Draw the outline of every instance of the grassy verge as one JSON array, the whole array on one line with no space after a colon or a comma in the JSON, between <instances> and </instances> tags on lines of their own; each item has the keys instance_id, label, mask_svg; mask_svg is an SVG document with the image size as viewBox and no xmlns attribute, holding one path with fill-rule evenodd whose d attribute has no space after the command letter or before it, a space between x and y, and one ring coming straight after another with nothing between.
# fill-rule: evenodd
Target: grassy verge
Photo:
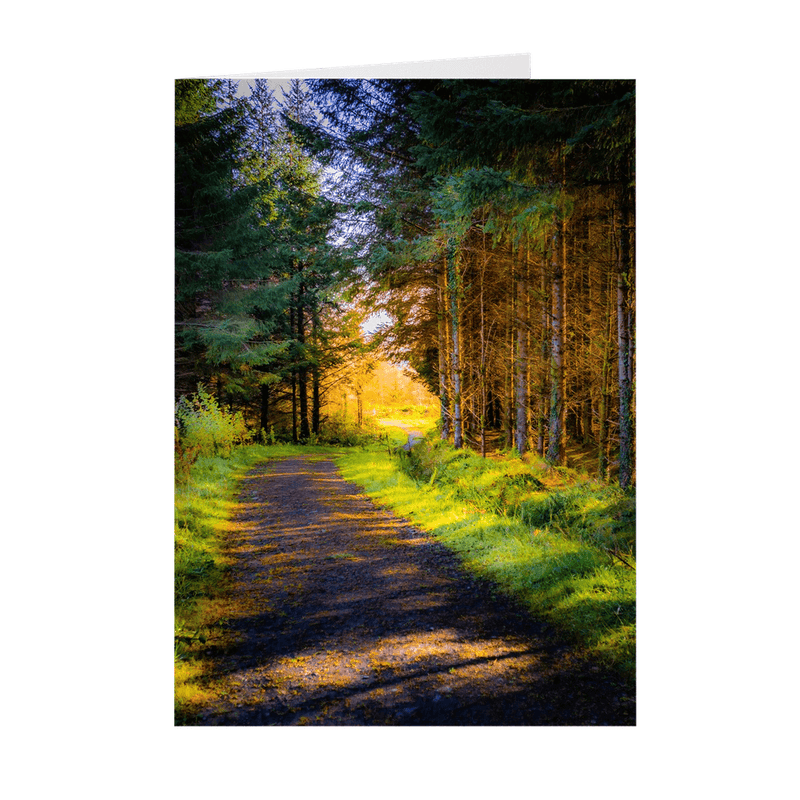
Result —
<instances>
[{"instance_id":1,"label":"grassy verge","mask_svg":"<svg viewBox=\"0 0 800 800\"><path fill-rule=\"evenodd\" d=\"M631 495L569 470L550 468L543 462L506 458L488 459L435 442L427 442L414 449L411 456L389 458L385 448L375 447L339 453L339 463L345 478L359 484L371 496L420 527L454 551L468 570L490 580L533 612L544 617L630 681L635 677L635 501Z\"/></svg>"},{"instance_id":2,"label":"grassy verge","mask_svg":"<svg viewBox=\"0 0 800 800\"><path fill-rule=\"evenodd\" d=\"M178 723L191 717L193 708L209 697L203 682L203 663L200 655L207 641L219 635L225 612L220 603L220 598L226 566L224 548L226 534L232 529L232 518L241 479L256 464L267 459L310 454L330 454L335 448L320 446L275 445L271 446L252 445L234 448L229 456L200 456L185 473L185 478L176 483L175 494L175 718Z\"/></svg>"},{"instance_id":3,"label":"grassy verge","mask_svg":"<svg viewBox=\"0 0 800 800\"><path fill-rule=\"evenodd\" d=\"M207 641L218 635L225 613L221 598L225 571L224 542L230 530L241 478L260 461L299 455L335 455L345 478L358 484L371 496L421 527L455 552L468 570L488 579L538 615L548 619L631 681L635 673L635 520L633 497L614 487L603 485L569 470L549 469L544 463L505 457L487 459L431 441L417 446L410 456L389 456L389 448L407 440L404 430L384 427L389 441L345 449L327 446L253 445L235 448L228 457L199 457L175 488L175 711L177 723L190 720L193 708L210 698L203 679L202 652Z\"/></svg>"}]
</instances>

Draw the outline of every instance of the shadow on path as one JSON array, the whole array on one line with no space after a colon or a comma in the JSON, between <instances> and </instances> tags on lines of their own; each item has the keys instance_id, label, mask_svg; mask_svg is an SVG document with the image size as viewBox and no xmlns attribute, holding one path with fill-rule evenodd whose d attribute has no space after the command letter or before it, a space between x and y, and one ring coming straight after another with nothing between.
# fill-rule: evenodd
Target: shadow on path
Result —
<instances>
[{"instance_id":1,"label":"shadow on path","mask_svg":"<svg viewBox=\"0 0 800 800\"><path fill-rule=\"evenodd\" d=\"M378 507L355 486L342 480L333 461L293 458L259 465L244 481L234 535L230 541L231 583L227 606L230 646L208 650L213 665L212 676L224 695L200 714L199 725L281 725L304 724L355 725L635 725L634 700L614 677L577 657L547 626L532 619L508 601L494 597L490 586L463 573L451 553L415 528Z\"/></svg>"}]
</instances>

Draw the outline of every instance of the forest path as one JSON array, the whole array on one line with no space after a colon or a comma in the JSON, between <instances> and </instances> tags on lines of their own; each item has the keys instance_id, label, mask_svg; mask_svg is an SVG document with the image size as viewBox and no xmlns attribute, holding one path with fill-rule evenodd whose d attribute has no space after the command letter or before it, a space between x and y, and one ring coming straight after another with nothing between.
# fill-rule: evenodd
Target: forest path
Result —
<instances>
[{"instance_id":1,"label":"forest path","mask_svg":"<svg viewBox=\"0 0 800 800\"><path fill-rule=\"evenodd\" d=\"M417 427L398 420L380 419L380 424L387 427L395 427L401 429L408 435L408 442L404 445L402 449L409 450L416 444L424 439L425 433Z\"/></svg>"},{"instance_id":2,"label":"forest path","mask_svg":"<svg viewBox=\"0 0 800 800\"><path fill-rule=\"evenodd\" d=\"M630 725L635 724L634 702L612 676L582 660L546 626L535 621L509 603L493 597L491 587L465 574L449 551L406 522L378 507L354 485L343 481L332 459L309 456L266 462L253 469L244 480L228 550L232 562L229 594L224 600L228 644L209 648L212 684L219 697L199 714L199 725Z\"/></svg>"}]
</instances>

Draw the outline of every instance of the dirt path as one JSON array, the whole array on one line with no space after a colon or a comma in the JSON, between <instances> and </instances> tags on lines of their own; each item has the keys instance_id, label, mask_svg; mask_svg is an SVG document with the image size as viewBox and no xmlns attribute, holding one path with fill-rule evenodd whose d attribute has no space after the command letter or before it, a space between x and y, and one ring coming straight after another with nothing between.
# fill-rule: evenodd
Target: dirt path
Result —
<instances>
[{"instance_id":1,"label":"dirt path","mask_svg":"<svg viewBox=\"0 0 800 800\"><path fill-rule=\"evenodd\" d=\"M610 676L582 661L549 630L491 594L491 588L467 577L450 553L410 525L374 505L357 487L342 480L333 461L296 458L262 464L245 478L230 555L234 562L227 611L230 644L211 651L214 678L225 695L201 713L200 725L635 725L634 702Z\"/></svg>"},{"instance_id":2,"label":"dirt path","mask_svg":"<svg viewBox=\"0 0 800 800\"><path fill-rule=\"evenodd\" d=\"M425 435L422 431L407 424L396 420L381 420L382 424L389 427L396 427L402 430L409 436L406 444L402 446L403 449L410 450L414 445L423 440Z\"/></svg>"}]
</instances>

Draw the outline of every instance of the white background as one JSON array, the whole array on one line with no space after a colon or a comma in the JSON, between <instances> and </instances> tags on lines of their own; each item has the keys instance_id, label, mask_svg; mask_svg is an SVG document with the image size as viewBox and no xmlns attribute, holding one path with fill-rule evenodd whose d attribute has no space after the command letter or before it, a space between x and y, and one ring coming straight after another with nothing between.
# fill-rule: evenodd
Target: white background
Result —
<instances>
[{"instance_id":1,"label":"white background","mask_svg":"<svg viewBox=\"0 0 800 800\"><path fill-rule=\"evenodd\" d=\"M13 797L237 796L248 789L262 796L436 797L556 794L560 797L786 797L796 702L794 655L797 513L789 505L797 475L795 306L797 294L796 208L795 45L786 4L675 3L658 7L642 3L455 6L410 1L402 4L334 3L319 6L175 4L29 6L6 11L4 138L4 420L5 440L4 720L7 731L5 779ZM636 77L638 98L637 363L639 542L639 723L635 729L176 730L172 725L172 119L174 78L518 53L531 53L531 78Z\"/></svg>"}]
</instances>

